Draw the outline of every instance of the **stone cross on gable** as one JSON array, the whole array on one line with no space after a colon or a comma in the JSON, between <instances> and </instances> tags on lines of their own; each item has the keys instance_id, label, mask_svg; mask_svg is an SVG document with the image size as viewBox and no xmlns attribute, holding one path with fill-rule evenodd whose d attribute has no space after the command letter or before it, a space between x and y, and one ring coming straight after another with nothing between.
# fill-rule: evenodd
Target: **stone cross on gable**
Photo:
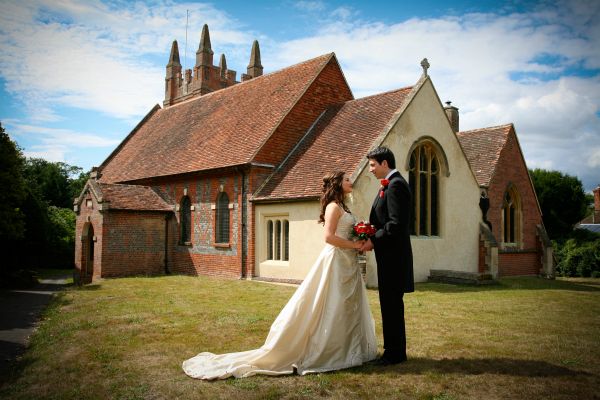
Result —
<instances>
[{"instance_id":1,"label":"stone cross on gable","mask_svg":"<svg viewBox=\"0 0 600 400\"><path fill-rule=\"evenodd\" d=\"M426 76L427 76L427 71L430 66L429 62L428 62L427 58L424 58L421 62L420 64L423 69L423 75Z\"/></svg>"}]
</instances>

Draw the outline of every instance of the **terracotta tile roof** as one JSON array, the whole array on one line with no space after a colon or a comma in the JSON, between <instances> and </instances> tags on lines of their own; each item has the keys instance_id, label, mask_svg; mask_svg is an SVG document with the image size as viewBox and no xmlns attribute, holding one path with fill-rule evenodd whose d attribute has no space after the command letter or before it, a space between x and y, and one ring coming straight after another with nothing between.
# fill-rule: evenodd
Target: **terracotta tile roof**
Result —
<instances>
[{"instance_id":1,"label":"terracotta tile roof","mask_svg":"<svg viewBox=\"0 0 600 400\"><path fill-rule=\"evenodd\" d=\"M343 170L350 174L356 170L377 137L382 133L396 111L401 107L413 88L409 87L351 101L329 108L292 154L279 171L275 172L263 188L254 196L254 200L267 200L311 198L320 196L322 179L325 174L334 170Z\"/></svg>"},{"instance_id":2,"label":"terracotta tile roof","mask_svg":"<svg viewBox=\"0 0 600 400\"><path fill-rule=\"evenodd\" d=\"M250 162L265 141L334 55L330 53L281 70L246 81L227 88L162 109L153 110L108 158L101 167L101 182L124 182L143 178L170 175L237 165Z\"/></svg>"},{"instance_id":3,"label":"terracotta tile roof","mask_svg":"<svg viewBox=\"0 0 600 400\"><path fill-rule=\"evenodd\" d=\"M591 214L579 222L580 225L591 224L596 224L600 226L600 210L594 210Z\"/></svg>"},{"instance_id":4,"label":"terracotta tile roof","mask_svg":"<svg viewBox=\"0 0 600 400\"><path fill-rule=\"evenodd\" d=\"M478 129L468 131L458 132L457 136L472 169L480 186L489 186L491 180L494 174L497 163L501 152L507 142L509 133L513 127L512 123L506 125Z\"/></svg>"},{"instance_id":5,"label":"terracotta tile roof","mask_svg":"<svg viewBox=\"0 0 600 400\"><path fill-rule=\"evenodd\" d=\"M133 210L144 211L173 211L173 206L168 204L155 192L150 187L138 185L110 184L100 183L98 185L100 189L102 203L109 202L109 209Z\"/></svg>"}]
</instances>

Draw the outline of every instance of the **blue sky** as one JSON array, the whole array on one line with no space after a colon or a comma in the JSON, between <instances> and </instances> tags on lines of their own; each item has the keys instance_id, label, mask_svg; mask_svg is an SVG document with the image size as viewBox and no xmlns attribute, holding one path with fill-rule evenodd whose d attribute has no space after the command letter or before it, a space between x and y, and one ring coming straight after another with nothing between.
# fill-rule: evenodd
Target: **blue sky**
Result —
<instances>
[{"instance_id":1,"label":"blue sky","mask_svg":"<svg viewBox=\"0 0 600 400\"><path fill-rule=\"evenodd\" d=\"M414 84L421 74L420 59L427 57L431 65L429 73L442 101L451 100L460 110L461 131L514 122L528 166L558 170L581 178L587 191L600 184L600 2L595 0L569 1L370 1L228 1L222 2L144 1L5 0L0 3L0 122L28 156L66 162L87 169L100 164L154 105L163 103L164 75L172 40L178 40L183 65L192 68L202 25L208 23L216 61L223 52L229 68L244 73L253 39L259 39L265 74L328 52L335 52L356 98ZM185 29L187 10L189 15L187 46Z\"/></svg>"}]
</instances>

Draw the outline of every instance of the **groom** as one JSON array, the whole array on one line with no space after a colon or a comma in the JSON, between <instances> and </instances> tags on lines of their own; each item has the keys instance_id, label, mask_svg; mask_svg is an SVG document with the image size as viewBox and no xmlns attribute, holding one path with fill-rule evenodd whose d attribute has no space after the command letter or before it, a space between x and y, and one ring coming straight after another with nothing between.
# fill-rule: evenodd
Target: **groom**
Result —
<instances>
[{"instance_id":1,"label":"groom","mask_svg":"<svg viewBox=\"0 0 600 400\"><path fill-rule=\"evenodd\" d=\"M370 222L379 230L364 244L362 251L374 250L376 259L380 303L382 318L384 345L384 354L375 363L382 365L396 364L407 360L403 294L414 291L413 265L409 223L412 209L411 202L411 192L409 186L405 180L395 168L395 157L389 148L381 146L371 151L366 155L369 161L369 171L381 180L381 187L373 203L370 214Z\"/></svg>"}]
</instances>

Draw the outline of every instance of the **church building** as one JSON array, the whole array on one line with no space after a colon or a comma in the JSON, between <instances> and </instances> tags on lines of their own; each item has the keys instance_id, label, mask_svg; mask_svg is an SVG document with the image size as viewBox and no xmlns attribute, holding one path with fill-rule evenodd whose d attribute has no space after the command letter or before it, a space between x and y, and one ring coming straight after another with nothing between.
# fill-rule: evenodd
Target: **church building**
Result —
<instances>
[{"instance_id":1,"label":"church building","mask_svg":"<svg viewBox=\"0 0 600 400\"><path fill-rule=\"evenodd\" d=\"M421 62L422 74L413 85L355 100L334 52L264 75L258 41L253 42L248 68L238 83L236 71L228 69L224 54L215 67L207 25L203 27L194 69L182 71L177 44L174 40L166 69L164 102L151 110L99 167L93 169L92 176L73 205L77 214L75 263L79 281L86 283L100 278L173 273L299 283L306 275L324 245L324 227L317 223L322 176L336 169L348 172L355 184L349 209L360 219L366 219L380 183L368 172L367 151L382 144L394 151L398 170L409 183L413 194L412 228L415 280L444 279L481 281L506 275L553 275L552 249L543 225L541 212L513 124L460 132L458 109L450 104L442 105L429 75L427 59ZM369 287L377 287L376 263L371 251L363 258L365 279Z\"/></svg>"}]
</instances>

